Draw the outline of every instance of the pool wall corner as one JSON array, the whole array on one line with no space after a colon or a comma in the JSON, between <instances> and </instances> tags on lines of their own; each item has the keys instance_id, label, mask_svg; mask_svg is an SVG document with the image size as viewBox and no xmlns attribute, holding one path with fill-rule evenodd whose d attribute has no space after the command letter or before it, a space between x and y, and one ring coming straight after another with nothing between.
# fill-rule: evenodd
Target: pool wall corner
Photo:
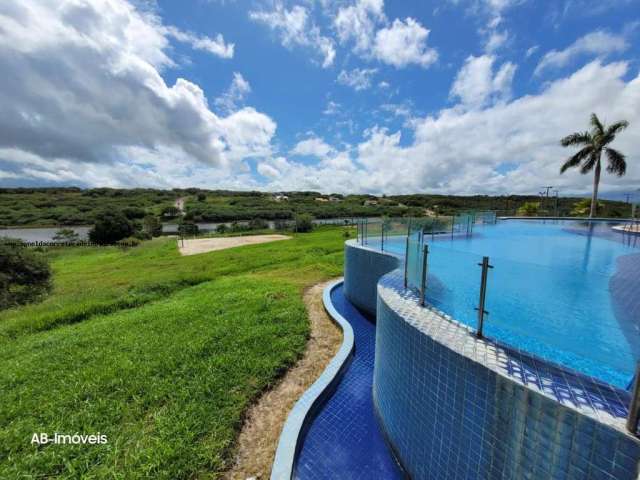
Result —
<instances>
[{"instance_id":1,"label":"pool wall corner","mask_svg":"<svg viewBox=\"0 0 640 480\"><path fill-rule=\"evenodd\" d=\"M353 305L371 315L375 315L377 302L377 285L380 278L384 275L398 268L403 261L393 254L378 251L358 244L356 240L349 240L345 242L344 261L344 292L346 297Z\"/></svg>"}]
</instances>

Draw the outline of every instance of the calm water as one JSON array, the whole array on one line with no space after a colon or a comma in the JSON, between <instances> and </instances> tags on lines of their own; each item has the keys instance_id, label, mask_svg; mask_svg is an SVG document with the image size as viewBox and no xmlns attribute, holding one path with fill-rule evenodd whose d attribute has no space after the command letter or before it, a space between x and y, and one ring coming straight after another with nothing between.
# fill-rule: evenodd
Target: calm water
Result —
<instances>
[{"instance_id":1,"label":"calm water","mask_svg":"<svg viewBox=\"0 0 640 480\"><path fill-rule=\"evenodd\" d=\"M86 240L90 226L64 226L62 227L30 228L16 228L0 229L0 237L9 237L23 240L29 242L35 242L37 241L48 242L52 241L53 237L60 228L70 228L80 235L81 239ZM231 222L209 223L204 222L198 223L199 231L203 233L216 231L217 227L223 224L227 226L231 226ZM314 223L319 225L332 224L344 225L345 220L351 223L356 220L350 218L346 219L342 218L331 218L327 219L315 219ZM163 233L168 234L174 234L178 232L178 224L172 223L163 223ZM268 225L271 229L275 228L275 221L268 221ZM243 225L248 225L249 221L239 221L238 224ZM289 223L294 223L290 220Z\"/></svg>"},{"instance_id":2,"label":"calm water","mask_svg":"<svg viewBox=\"0 0 640 480\"><path fill-rule=\"evenodd\" d=\"M506 220L494 225L476 227L471 237L427 239L430 247L426 299L432 305L469 326L476 327L480 272L478 264L486 254L493 266L488 278L486 309L490 312L485 321L485 334L509 344L621 387L626 387L633 374L636 360L640 358L640 237L611 231L611 224L562 221L528 221ZM386 248L404 256L404 239L395 239L387 242Z\"/></svg>"},{"instance_id":3,"label":"calm water","mask_svg":"<svg viewBox=\"0 0 640 480\"><path fill-rule=\"evenodd\" d=\"M74 230L79 236L81 240L86 240L88 237L89 226L66 226L62 227L40 228L20 228L0 229L0 237L8 237L22 240L26 242L51 242L57 231L58 231L62 228Z\"/></svg>"}]
</instances>

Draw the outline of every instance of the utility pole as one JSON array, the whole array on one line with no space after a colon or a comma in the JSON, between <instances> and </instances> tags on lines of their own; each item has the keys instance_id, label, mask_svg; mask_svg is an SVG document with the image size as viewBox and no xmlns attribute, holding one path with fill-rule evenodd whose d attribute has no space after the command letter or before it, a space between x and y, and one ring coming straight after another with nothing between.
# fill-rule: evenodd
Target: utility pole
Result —
<instances>
[{"instance_id":1,"label":"utility pole","mask_svg":"<svg viewBox=\"0 0 640 480\"><path fill-rule=\"evenodd\" d=\"M543 191L540 192L541 197L545 197L545 195L547 200L546 205L548 209L549 191L554 187L552 186L542 186ZM544 203L544 200L542 200L541 203Z\"/></svg>"}]
</instances>

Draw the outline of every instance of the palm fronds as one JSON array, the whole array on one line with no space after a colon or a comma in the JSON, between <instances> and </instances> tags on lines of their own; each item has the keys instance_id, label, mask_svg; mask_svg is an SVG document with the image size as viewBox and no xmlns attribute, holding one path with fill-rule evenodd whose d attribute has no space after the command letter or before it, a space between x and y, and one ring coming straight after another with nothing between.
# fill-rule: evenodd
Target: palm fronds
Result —
<instances>
[{"instance_id":1,"label":"palm fronds","mask_svg":"<svg viewBox=\"0 0 640 480\"><path fill-rule=\"evenodd\" d=\"M626 156L619 151L609 147L604 149L608 159L607 171L618 176L623 176L626 172Z\"/></svg>"},{"instance_id":2,"label":"palm fronds","mask_svg":"<svg viewBox=\"0 0 640 480\"><path fill-rule=\"evenodd\" d=\"M592 143L592 138L589 132L577 132L563 138L560 143L565 147L575 145L586 145Z\"/></svg>"},{"instance_id":3,"label":"palm fronds","mask_svg":"<svg viewBox=\"0 0 640 480\"><path fill-rule=\"evenodd\" d=\"M564 173L567 169L572 168L577 166L581 163L583 159L589 156L592 152L593 148L591 145L587 145L567 160L562 166L560 170L561 173Z\"/></svg>"}]
</instances>

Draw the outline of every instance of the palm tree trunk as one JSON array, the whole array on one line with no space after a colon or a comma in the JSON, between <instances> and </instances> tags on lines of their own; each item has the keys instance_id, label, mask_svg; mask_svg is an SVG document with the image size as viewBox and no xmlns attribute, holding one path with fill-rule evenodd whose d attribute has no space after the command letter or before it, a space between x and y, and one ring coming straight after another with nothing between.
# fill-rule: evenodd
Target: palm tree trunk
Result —
<instances>
[{"instance_id":1,"label":"palm tree trunk","mask_svg":"<svg viewBox=\"0 0 640 480\"><path fill-rule=\"evenodd\" d=\"M595 168L594 177L592 198L589 218L593 218L596 215L597 209L598 190L600 178L601 170L600 154L597 162Z\"/></svg>"}]
</instances>

